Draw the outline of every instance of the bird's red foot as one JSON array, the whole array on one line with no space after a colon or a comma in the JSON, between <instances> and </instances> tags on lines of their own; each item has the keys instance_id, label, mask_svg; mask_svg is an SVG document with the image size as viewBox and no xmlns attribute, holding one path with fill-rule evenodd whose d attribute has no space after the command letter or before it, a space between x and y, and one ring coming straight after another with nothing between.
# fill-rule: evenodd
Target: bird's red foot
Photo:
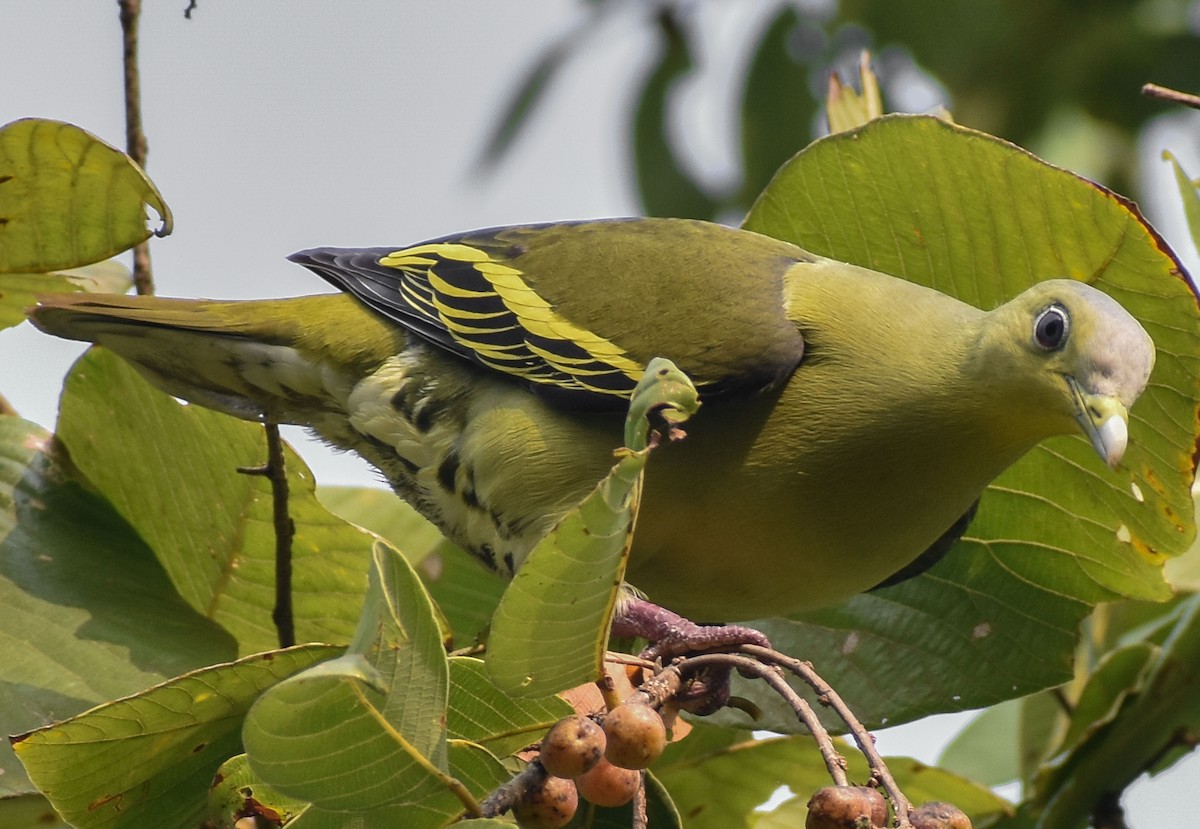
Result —
<instances>
[{"instance_id":1,"label":"bird's red foot","mask_svg":"<svg viewBox=\"0 0 1200 829\"><path fill-rule=\"evenodd\" d=\"M716 650L732 650L745 643L770 648L769 640L761 633L748 627L737 625L705 625L697 624L673 612L640 598L631 598L622 603L613 619L612 634L619 637L640 637L648 640L650 644L641 655L652 660L666 660L686 654Z\"/></svg>"},{"instance_id":2,"label":"bird's red foot","mask_svg":"<svg viewBox=\"0 0 1200 829\"><path fill-rule=\"evenodd\" d=\"M741 625L705 625L697 624L673 612L640 598L631 598L622 603L613 619L612 634L619 637L641 637L650 643L640 656L651 660L667 662L676 657L709 651L735 650L742 645L749 644L770 648L769 641L762 633ZM699 715L711 713L726 705L730 698L730 671L726 669L705 669L692 676L680 700L685 708Z\"/></svg>"}]
</instances>

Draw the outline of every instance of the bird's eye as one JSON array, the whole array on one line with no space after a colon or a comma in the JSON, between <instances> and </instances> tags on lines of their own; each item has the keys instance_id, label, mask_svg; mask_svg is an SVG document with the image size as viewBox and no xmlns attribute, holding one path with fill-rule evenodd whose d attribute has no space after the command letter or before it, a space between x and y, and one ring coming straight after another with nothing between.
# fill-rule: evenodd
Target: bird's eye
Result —
<instances>
[{"instance_id":1,"label":"bird's eye","mask_svg":"<svg viewBox=\"0 0 1200 829\"><path fill-rule=\"evenodd\" d=\"M1048 351L1060 349L1066 342L1069 334L1069 317L1066 311L1062 306L1055 304L1047 307L1041 311L1036 320L1034 328L1034 339L1039 348Z\"/></svg>"}]
</instances>

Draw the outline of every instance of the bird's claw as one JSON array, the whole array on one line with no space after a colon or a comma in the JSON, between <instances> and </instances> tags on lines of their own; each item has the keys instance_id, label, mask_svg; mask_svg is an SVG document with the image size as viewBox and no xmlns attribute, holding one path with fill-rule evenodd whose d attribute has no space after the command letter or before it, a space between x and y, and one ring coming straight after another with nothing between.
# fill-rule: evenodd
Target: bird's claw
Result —
<instances>
[{"instance_id":1,"label":"bird's claw","mask_svg":"<svg viewBox=\"0 0 1200 829\"><path fill-rule=\"evenodd\" d=\"M770 644L766 636L754 629L739 625L701 625L643 599L631 598L623 603L613 620L612 633L620 637L637 637L647 639L650 644L640 653L643 658L656 662L665 662L692 654L716 651L733 651L744 645L754 645L769 648ZM729 668L705 668L692 675L680 698L681 706L695 714L703 715L712 713L726 705L731 697Z\"/></svg>"}]
</instances>

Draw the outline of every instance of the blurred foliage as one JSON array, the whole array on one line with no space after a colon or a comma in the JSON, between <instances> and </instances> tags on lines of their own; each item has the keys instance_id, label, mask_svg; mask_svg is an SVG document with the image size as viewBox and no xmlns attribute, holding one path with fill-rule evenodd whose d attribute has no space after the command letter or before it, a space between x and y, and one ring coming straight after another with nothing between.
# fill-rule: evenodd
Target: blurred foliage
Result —
<instances>
[{"instance_id":1,"label":"blurred foliage","mask_svg":"<svg viewBox=\"0 0 1200 829\"><path fill-rule=\"evenodd\" d=\"M862 0L778 2L751 39L741 74L734 80L705 71L703 43L714 34L703 18L716 5L674 0L647 7L614 0L588 0L588 18L546 46L510 99L482 153L482 167L498 163L536 110L541 97L570 57L588 44L602 19L618 14L637 15L658 35L658 52L648 65L630 63L630 71L644 73L630 114L636 184L646 214L718 219L742 216L784 160L827 129L819 105L832 68L847 74L864 48L874 53L887 100L892 111L927 111L943 104L959 123L1010 140L1122 192L1135 194L1135 141L1142 127L1165 110L1162 103L1140 96L1140 85L1149 81L1180 89L1200 88L1200 12L1192 0L1050 0L1018 2L999 0ZM713 186L689 162L674 108L682 85L696 83L740 85L737 115L740 181ZM765 4L743 4L747 14L761 15Z\"/></svg>"}]
</instances>

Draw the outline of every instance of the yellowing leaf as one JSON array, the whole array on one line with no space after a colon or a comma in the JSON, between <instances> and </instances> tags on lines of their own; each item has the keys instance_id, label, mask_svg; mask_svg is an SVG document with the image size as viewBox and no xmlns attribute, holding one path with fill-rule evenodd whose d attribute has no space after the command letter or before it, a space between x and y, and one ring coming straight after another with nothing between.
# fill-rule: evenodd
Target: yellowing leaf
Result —
<instances>
[{"instance_id":1,"label":"yellowing leaf","mask_svg":"<svg viewBox=\"0 0 1200 829\"><path fill-rule=\"evenodd\" d=\"M23 119L0 128L0 274L22 271L41 272L84 265L110 257L148 238L146 206L155 210L162 219L157 235L168 235L172 222L170 211L155 187L128 156L78 127L60 122L41 119Z\"/></svg>"}]
</instances>

